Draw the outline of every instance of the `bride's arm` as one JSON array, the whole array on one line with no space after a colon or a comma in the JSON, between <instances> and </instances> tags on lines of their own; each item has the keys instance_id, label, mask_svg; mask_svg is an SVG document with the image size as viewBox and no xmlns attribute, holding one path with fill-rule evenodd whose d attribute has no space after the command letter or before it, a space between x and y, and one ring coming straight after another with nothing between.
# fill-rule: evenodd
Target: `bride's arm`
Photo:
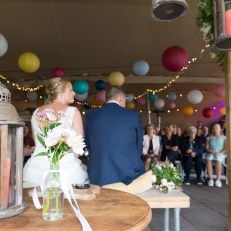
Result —
<instances>
[{"instance_id":1,"label":"bride's arm","mask_svg":"<svg viewBox=\"0 0 231 231\"><path fill-rule=\"evenodd\" d=\"M73 117L72 128L76 133L77 135L81 134L83 138L84 131L83 133L83 127L82 118L80 112L77 110L76 109ZM75 156L77 157L81 156L79 154L75 153Z\"/></svg>"}]
</instances>

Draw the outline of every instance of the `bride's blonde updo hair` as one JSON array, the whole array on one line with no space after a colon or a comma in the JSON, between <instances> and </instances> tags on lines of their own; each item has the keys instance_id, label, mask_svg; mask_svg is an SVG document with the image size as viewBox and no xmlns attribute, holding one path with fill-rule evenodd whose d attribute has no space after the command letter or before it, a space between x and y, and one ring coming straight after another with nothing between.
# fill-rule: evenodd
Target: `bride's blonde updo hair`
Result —
<instances>
[{"instance_id":1,"label":"bride's blonde updo hair","mask_svg":"<svg viewBox=\"0 0 231 231\"><path fill-rule=\"evenodd\" d=\"M66 80L65 79L60 77L55 77L57 78L52 78L48 83L46 88L46 92L48 96L48 97L45 104L48 104L53 102L57 97L59 93L64 92L64 91L66 87L67 83L70 83L70 81Z\"/></svg>"}]
</instances>

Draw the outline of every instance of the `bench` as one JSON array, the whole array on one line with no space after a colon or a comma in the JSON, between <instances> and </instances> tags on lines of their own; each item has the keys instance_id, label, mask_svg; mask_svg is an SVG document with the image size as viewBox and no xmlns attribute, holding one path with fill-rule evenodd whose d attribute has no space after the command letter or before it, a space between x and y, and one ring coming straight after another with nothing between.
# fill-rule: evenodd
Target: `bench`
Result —
<instances>
[{"instance_id":1,"label":"bench","mask_svg":"<svg viewBox=\"0 0 231 231\"><path fill-rule=\"evenodd\" d=\"M151 208L163 208L165 209L164 216L164 231L169 231L169 209L172 208L174 209L174 230L176 231L180 231L180 209L183 208L189 208L190 206L190 199L187 195L180 191L176 189L172 190L167 194L164 194L158 190L152 188L147 191L142 193L137 194L135 195L141 198L147 202Z\"/></svg>"}]
</instances>

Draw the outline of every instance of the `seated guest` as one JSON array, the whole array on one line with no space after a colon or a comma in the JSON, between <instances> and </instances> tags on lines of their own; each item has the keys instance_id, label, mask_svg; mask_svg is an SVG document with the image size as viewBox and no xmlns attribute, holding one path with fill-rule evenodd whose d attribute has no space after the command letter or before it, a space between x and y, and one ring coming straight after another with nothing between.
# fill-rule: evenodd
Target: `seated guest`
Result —
<instances>
[{"instance_id":1,"label":"seated guest","mask_svg":"<svg viewBox=\"0 0 231 231\"><path fill-rule=\"evenodd\" d=\"M181 151L183 155L183 163L185 175L186 175L184 183L187 185L190 185L190 175L193 161L195 164L195 168L197 177L196 182L197 180L197 184L201 185L202 183L201 177L202 165L202 155L204 151L204 148L202 142L199 138L196 138L197 129L192 126L188 128L188 132L189 136L184 138L182 143L181 150Z\"/></svg>"},{"instance_id":2,"label":"seated guest","mask_svg":"<svg viewBox=\"0 0 231 231\"><path fill-rule=\"evenodd\" d=\"M151 161L154 161L154 157L159 155L160 143L159 137L154 134L153 132L155 129L154 125L153 124L149 124L146 126L147 134L143 136L143 153L142 160L143 160L145 164L145 168L147 172L149 170Z\"/></svg>"},{"instance_id":3,"label":"seated guest","mask_svg":"<svg viewBox=\"0 0 231 231\"><path fill-rule=\"evenodd\" d=\"M203 129L201 128L197 128L197 131L196 138L203 140L202 141L203 144L205 140L205 137L203 135Z\"/></svg>"},{"instance_id":4,"label":"seated guest","mask_svg":"<svg viewBox=\"0 0 231 231\"><path fill-rule=\"evenodd\" d=\"M212 186L214 185L213 176L213 171L212 162L215 161L215 167L216 175L217 179L215 183L215 186L219 187L223 186L220 180L222 169L222 163L226 168L226 136L223 135L220 124L216 123L212 126L212 131L210 135L206 138L205 149L206 153L203 155L203 159L207 160L206 161L206 165L208 173L209 179L208 186Z\"/></svg>"},{"instance_id":5,"label":"seated guest","mask_svg":"<svg viewBox=\"0 0 231 231\"><path fill-rule=\"evenodd\" d=\"M179 143L177 135L173 135L173 125L169 123L166 123L165 127L165 131L166 135L161 136L162 151L161 154L161 161L165 161L166 159L166 158L175 165L175 159L177 155L179 155L178 149L179 145Z\"/></svg>"},{"instance_id":6,"label":"seated guest","mask_svg":"<svg viewBox=\"0 0 231 231\"><path fill-rule=\"evenodd\" d=\"M164 129L160 129L159 134L159 136L161 136L165 135L165 133Z\"/></svg>"}]
</instances>

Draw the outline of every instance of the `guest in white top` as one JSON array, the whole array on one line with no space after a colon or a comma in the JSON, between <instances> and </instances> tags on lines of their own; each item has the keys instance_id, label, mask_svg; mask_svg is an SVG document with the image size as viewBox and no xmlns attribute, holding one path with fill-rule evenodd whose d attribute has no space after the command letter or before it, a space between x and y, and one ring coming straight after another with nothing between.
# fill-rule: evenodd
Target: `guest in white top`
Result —
<instances>
[{"instance_id":1,"label":"guest in white top","mask_svg":"<svg viewBox=\"0 0 231 231\"><path fill-rule=\"evenodd\" d=\"M149 170L151 161L154 161L154 157L157 156L159 159L160 141L160 137L154 134L155 128L156 127L152 124L148 124L146 127L147 134L143 136L143 154L142 158L145 164L145 168L147 172Z\"/></svg>"}]
</instances>

